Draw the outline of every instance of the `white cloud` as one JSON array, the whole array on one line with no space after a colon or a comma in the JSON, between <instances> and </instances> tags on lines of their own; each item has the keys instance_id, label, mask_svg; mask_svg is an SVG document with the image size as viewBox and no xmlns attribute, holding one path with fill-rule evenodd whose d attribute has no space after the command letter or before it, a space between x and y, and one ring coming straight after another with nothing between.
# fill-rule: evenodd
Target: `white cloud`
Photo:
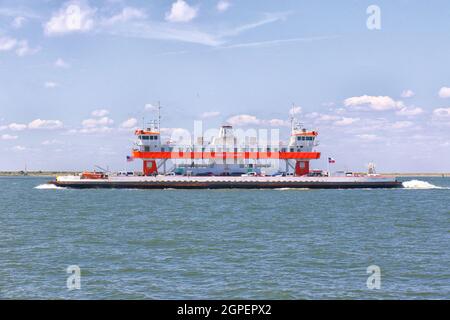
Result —
<instances>
[{"instance_id":1,"label":"white cloud","mask_svg":"<svg viewBox=\"0 0 450 320\"><path fill-rule=\"evenodd\" d=\"M21 57L27 55L31 55L36 53L41 49L39 48L30 48L27 40L22 40L17 42L16 54Z\"/></svg>"},{"instance_id":2,"label":"white cloud","mask_svg":"<svg viewBox=\"0 0 450 320\"><path fill-rule=\"evenodd\" d=\"M377 135L373 134L359 134L361 135L357 135L357 137L363 140L370 141L378 140L380 138Z\"/></svg>"},{"instance_id":3,"label":"white cloud","mask_svg":"<svg viewBox=\"0 0 450 320\"><path fill-rule=\"evenodd\" d=\"M17 40L13 38L7 37L0 37L0 51L8 51L13 49L17 44Z\"/></svg>"},{"instance_id":4,"label":"white cloud","mask_svg":"<svg viewBox=\"0 0 450 320\"><path fill-rule=\"evenodd\" d=\"M415 94L412 90L408 89L406 90L405 90L401 93L401 97L405 98L409 98L414 96Z\"/></svg>"},{"instance_id":5,"label":"white cloud","mask_svg":"<svg viewBox=\"0 0 450 320\"><path fill-rule=\"evenodd\" d=\"M201 118L207 119L205 118L211 118L216 117L220 115L220 112L216 111L212 111L208 112L205 112L201 114Z\"/></svg>"},{"instance_id":6,"label":"white cloud","mask_svg":"<svg viewBox=\"0 0 450 320\"><path fill-rule=\"evenodd\" d=\"M336 121L340 119L341 119L341 117L336 115L324 114L312 113L314 114L309 114L313 117L317 118L317 121L327 122L328 121Z\"/></svg>"},{"instance_id":7,"label":"white cloud","mask_svg":"<svg viewBox=\"0 0 450 320\"><path fill-rule=\"evenodd\" d=\"M1 140L14 140L18 138L18 136L14 135L4 134L2 135L1 136Z\"/></svg>"},{"instance_id":8,"label":"white cloud","mask_svg":"<svg viewBox=\"0 0 450 320\"><path fill-rule=\"evenodd\" d=\"M334 36L330 37L318 37L298 38L280 39L264 41L248 42L244 43L240 43L223 46L218 47L217 49L227 49L246 48L250 48L269 47L278 46L284 44L294 43L301 42L310 42L324 40L332 39L337 38ZM237 35L235 34L229 34L232 35Z\"/></svg>"},{"instance_id":9,"label":"white cloud","mask_svg":"<svg viewBox=\"0 0 450 320\"><path fill-rule=\"evenodd\" d=\"M92 128L106 126L113 124L114 122L113 120L107 117L100 117L102 118L94 119L86 119L82 121L82 126L85 128Z\"/></svg>"},{"instance_id":10,"label":"white cloud","mask_svg":"<svg viewBox=\"0 0 450 320\"><path fill-rule=\"evenodd\" d=\"M223 45L227 42L226 38L237 36L244 32L272 23L278 22L284 20L289 13L268 13L261 19L257 21L232 28L227 28L220 32L211 33L200 30L196 27L189 25L179 25L172 23L151 21L147 20L135 21L127 22L125 26L115 25L109 25L105 24L96 31L116 36L140 38L143 39L153 39L177 41L199 44L214 47L218 49L226 49L233 46L224 47ZM303 41L312 41L318 38L306 39L291 39L284 42ZM277 45L283 43L283 41L277 41ZM264 45L274 45L274 43L268 43Z\"/></svg>"},{"instance_id":11,"label":"white cloud","mask_svg":"<svg viewBox=\"0 0 450 320\"><path fill-rule=\"evenodd\" d=\"M450 87L442 87L439 91L439 97L444 98L450 98Z\"/></svg>"},{"instance_id":12,"label":"white cloud","mask_svg":"<svg viewBox=\"0 0 450 320\"><path fill-rule=\"evenodd\" d=\"M68 68L71 66L61 58L59 58L54 62L54 66L58 68Z\"/></svg>"},{"instance_id":13,"label":"white cloud","mask_svg":"<svg viewBox=\"0 0 450 320\"><path fill-rule=\"evenodd\" d=\"M450 108L438 108L433 111L433 116L437 118L450 118Z\"/></svg>"},{"instance_id":14,"label":"white cloud","mask_svg":"<svg viewBox=\"0 0 450 320\"><path fill-rule=\"evenodd\" d=\"M16 54L21 57L26 55L30 55L35 53L39 51L41 49L39 48L30 48L27 40L19 40L9 37L3 36L2 38L0 35L0 51L9 51L14 49Z\"/></svg>"},{"instance_id":15,"label":"white cloud","mask_svg":"<svg viewBox=\"0 0 450 320\"><path fill-rule=\"evenodd\" d=\"M47 81L44 83L44 87L49 89L53 89L59 86L59 84L55 82L51 81Z\"/></svg>"},{"instance_id":16,"label":"white cloud","mask_svg":"<svg viewBox=\"0 0 450 320\"><path fill-rule=\"evenodd\" d=\"M46 120L36 119L34 120L28 124L28 128L31 129L47 129L51 130L55 129L59 129L63 127L63 123L59 120Z\"/></svg>"},{"instance_id":17,"label":"white cloud","mask_svg":"<svg viewBox=\"0 0 450 320\"><path fill-rule=\"evenodd\" d=\"M290 125L289 122L281 119L270 119L272 120L268 120L267 123L271 126L277 127L282 126L288 126Z\"/></svg>"},{"instance_id":18,"label":"white cloud","mask_svg":"<svg viewBox=\"0 0 450 320\"><path fill-rule=\"evenodd\" d=\"M198 12L198 8L194 7L191 7L186 1L182 0L178 0L172 4L170 12L167 12L165 17L167 21L172 22L188 22L192 20L197 16Z\"/></svg>"},{"instance_id":19,"label":"white cloud","mask_svg":"<svg viewBox=\"0 0 450 320\"><path fill-rule=\"evenodd\" d=\"M58 140L54 139L50 140L45 140L40 144L45 145L49 145L62 144L62 142Z\"/></svg>"},{"instance_id":20,"label":"white cloud","mask_svg":"<svg viewBox=\"0 0 450 320\"><path fill-rule=\"evenodd\" d=\"M340 126L347 126L352 124L360 120L361 119L357 118L343 117L342 119L334 122L335 125Z\"/></svg>"},{"instance_id":21,"label":"white cloud","mask_svg":"<svg viewBox=\"0 0 450 320\"><path fill-rule=\"evenodd\" d=\"M120 13L104 20L103 23L106 25L110 25L118 23L121 23L136 19L141 19L146 18L146 13L142 10L136 8L130 7L124 7Z\"/></svg>"},{"instance_id":22,"label":"white cloud","mask_svg":"<svg viewBox=\"0 0 450 320\"><path fill-rule=\"evenodd\" d=\"M219 12L224 12L230 8L231 4L229 1L225 0L221 0L217 3L216 8Z\"/></svg>"},{"instance_id":23,"label":"white cloud","mask_svg":"<svg viewBox=\"0 0 450 320\"><path fill-rule=\"evenodd\" d=\"M103 133L107 133L112 131L112 128L105 126L101 127L96 127L88 128L84 128L78 131L81 133L90 134Z\"/></svg>"},{"instance_id":24,"label":"white cloud","mask_svg":"<svg viewBox=\"0 0 450 320\"><path fill-rule=\"evenodd\" d=\"M121 127L124 128L131 128L135 127L138 121L136 121L138 120L134 118L130 118L128 119L121 124Z\"/></svg>"},{"instance_id":25,"label":"white cloud","mask_svg":"<svg viewBox=\"0 0 450 320\"><path fill-rule=\"evenodd\" d=\"M22 151L26 150L26 148L22 146L18 145L16 147L15 145L12 149L15 151Z\"/></svg>"},{"instance_id":26,"label":"white cloud","mask_svg":"<svg viewBox=\"0 0 450 320\"><path fill-rule=\"evenodd\" d=\"M154 105L150 103L149 103L145 105L144 108L145 110L152 111L158 110L158 106Z\"/></svg>"},{"instance_id":27,"label":"white cloud","mask_svg":"<svg viewBox=\"0 0 450 320\"><path fill-rule=\"evenodd\" d=\"M18 29L22 27L26 20L26 18L22 16L18 16L14 18L12 24L11 24L13 28Z\"/></svg>"},{"instance_id":28,"label":"white cloud","mask_svg":"<svg viewBox=\"0 0 450 320\"><path fill-rule=\"evenodd\" d=\"M261 120L257 119L257 117L250 115L244 114L240 114L242 115L237 115L230 118L226 121L231 125L236 126L255 125L260 124L261 122Z\"/></svg>"},{"instance_id":29,"label":"white cloud","mask_svg":"<svg viewBox=\"0 0 450 320\"><path fill-rule=\"evenodd\" d=\"M13 131L21 131L27 128L27 125L24 124L12 123L8 125L8 128Z\"/></svg>"},{"instance_id":30,"label":"white cloud","mask_svg":"<svg viewBox=\"0 0 450 320\"><path fill-rule=\"evenodd\" d=\"M401 129L408 128L414 125L414 123L410 121L398 121L392 124L392 126L393 129Z\"/></svg>"},{"instance_id":31,"label":"white cloud","mask_svg":"<svg viewBox=\"0 0 450 320\"><path fill-rule=\"evenodd\" d=\"M83 2L79 1L70 1L57 11L52 16L44 25L45 35L59 35L74 32L85 32L91 30L94 25L94 16L96 10L91 8Z\"/></svg>"},{"instance_id":32,"label":"white cloud","mask_svg":"<svg viewBox=\"0 0 450 320\"><path fill-rule=\"evenodd\" d=\"M91 114L92 116L97 117L103 117L109 114L109 111L106 109L97 109L99 110L94 110Z\"/></svg>"},{"instance_id":33,"label":"white cloud","mask_svg":"<svg viewBox=\"0 0 450 320\"><path fill-rule=\"evenodd\" d=\"M300 114L302 111L302 107L298 106L296 106L292 107L289 111L289 114L293 116L293 115Z\"/></svg>"},{"instance_id":34,"label":"white cloud","mask_svg":"<svg viewBox=\"0 0 450 320\"><path fill-rule=\"evenodd\" d=\"M422 108L418 107L404 107L395 113L400 116L413 116L418 115L424 112Z\"/></svg>"},{"instance_id":35,"label":"white cloud","mask_svg":"<svg viewBox=\"0 0 450 320\"><path fill-rule=\"evenodd\" d=\"M347 98L344 102L344 105L348 107L368 107L373 110L378 111L382 111L394 109L398 109L404 107L403 101L396 101L390 97L386 96L373 96L363 95L363 96Z\"/></svg>"}]
</instances>

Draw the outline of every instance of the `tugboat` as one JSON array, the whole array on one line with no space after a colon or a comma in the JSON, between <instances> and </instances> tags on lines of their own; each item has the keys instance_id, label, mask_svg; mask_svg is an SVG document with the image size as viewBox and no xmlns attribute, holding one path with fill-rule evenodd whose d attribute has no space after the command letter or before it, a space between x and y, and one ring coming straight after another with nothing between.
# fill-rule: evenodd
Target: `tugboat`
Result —
<instances>
[{"instance_id":1,"label":"tugboat","mask_svg":"<svg viewBox=\"0 0 450 320\"><path fill-rule=\"evenodd\" d=\"M142 159L142 172L128 173L85 172L75 176L59 176L51 183L59 187L82 188L121 188L154 189L174 188L181 189L200 189L235 188L256 189L293 188L328 189L359 188L397 188L403 185L394 177L389 177L376 174L371 164L368 174L345 173L340 175L331 176L330 171L310 170L310 161L320 159L321 153L316 151L318 131L306 129L291 115L291 133L287 145L279 142L259 143L255 136L246 136L240 140L231 125L223 125L219 130L218 134L208 141L202 136L198 136L195 143L187 145L174 144L171 140L166 143L162 142L160 126L160 108L158 108L158 119L150 122L149 127L135 130L136 141L130 159ZM278 171L269 173L273 167L278 167ZM166 170L170 164L172 170Z\"/></svg>"}]
</instances>

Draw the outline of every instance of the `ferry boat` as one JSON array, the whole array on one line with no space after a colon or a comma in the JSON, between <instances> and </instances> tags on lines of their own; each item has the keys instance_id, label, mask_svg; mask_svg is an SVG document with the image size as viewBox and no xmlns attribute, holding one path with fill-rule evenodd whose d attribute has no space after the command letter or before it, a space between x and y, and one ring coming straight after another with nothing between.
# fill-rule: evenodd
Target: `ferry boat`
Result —
<instances>
[{"instance_id":1,"label":"ferry boat","mask_svg":"<svg viewBox=\"0 0 450 320\"><path fill-rule=\"evenodd\" d=\"M208 140L203 136L198 136L194 144L182 145L170 141L163 143L160 128L160 108L158 108L158 119L150 122L149 126L135 131L136 141L128 160L142 159L142 172L120 172L116 173L102 172L86 172L73 176L59 176L51 183L59 187L82 188L123 188L156 189L174 188L179 189L255 188L260 189L288 188L329 189L358 188L395 188L403 186L396 178L376 174L372 165L367 174L343 173L330 175L330 171L310 170L310 161L320 159L321 153L316 150L318 131L307 129L291 115L291 132L287 145L279 141L261 144L254 136L247 136L239 140L231 124L223 125L219 130L217 135ZM279 167L274 173L274 167Z\"/></svg>"}]
</instances>

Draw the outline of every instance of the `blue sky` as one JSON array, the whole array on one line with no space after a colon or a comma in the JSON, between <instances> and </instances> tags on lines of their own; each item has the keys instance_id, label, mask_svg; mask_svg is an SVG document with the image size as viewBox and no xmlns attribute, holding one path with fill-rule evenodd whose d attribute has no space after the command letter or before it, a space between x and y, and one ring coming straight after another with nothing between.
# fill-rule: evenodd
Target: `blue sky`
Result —
<instances>
[{"instance_id":1,"label":"blue sky","mask_svg":"<svg viewBox=\"0 0 450 320\"><path fill-rule=\"evenodd\" d=\"M150 106L161 100L163 107L163 126L168 134L177 128L193 129L193 120L204 120L204 128L216 127L227 122L242 128L279 128L287 140L289 108L295 103L298 118L306 125L320 132L319 147L324 159L330 155L337 160L336 169L363 170L368 162L375 161L380 171L429 172L450 171L450 6L448 1L293 1L204 1L199 0L133 1L108 0L88 1L10 1L0 0L0 170L21 170L26 164L30 170L81 170L97 164L115 169L139 167L139 163L127 164L124 160L132 145L134 127L153 115ZM371 4L380 8L380 29L369 30L366 23L370 15L366 11ZM325 160L320 160L313 167L326 167Z\"/></svg>"}]
</instances>

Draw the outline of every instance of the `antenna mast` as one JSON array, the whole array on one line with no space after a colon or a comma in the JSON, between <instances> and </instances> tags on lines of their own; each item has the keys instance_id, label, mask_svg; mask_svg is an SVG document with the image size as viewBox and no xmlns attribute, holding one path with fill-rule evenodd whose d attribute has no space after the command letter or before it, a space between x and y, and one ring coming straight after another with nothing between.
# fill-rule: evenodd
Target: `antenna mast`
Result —
<instances>
[{"instance_id":1,"label":"antenna mast","mask_svg":"<svg viewBox=\"0 0 450 320\"><path fill-rule=\"evenodd\" d=\"M295 110L295 104L293 101L290 114L291 130L292 131L294 131L296 125Z\"/></svg>"},{"instance_id":2,"label":"antenna mast","mask_svg":"<svg viewBox=\"0 0 450 320\"><path fill-rule=\"evenodd\" d=\"M161 105L159 100L158 102L158 131L160 131L161 117Z\"/></svg>"}]
</instances>

